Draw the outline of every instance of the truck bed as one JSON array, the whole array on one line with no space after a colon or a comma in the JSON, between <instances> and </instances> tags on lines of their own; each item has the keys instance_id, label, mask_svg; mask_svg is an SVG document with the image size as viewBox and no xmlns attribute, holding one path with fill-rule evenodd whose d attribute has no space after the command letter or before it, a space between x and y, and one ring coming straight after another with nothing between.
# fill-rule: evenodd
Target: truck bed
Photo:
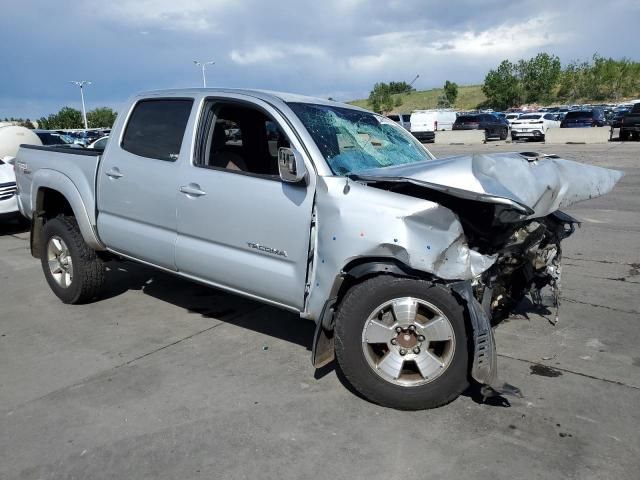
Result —
<instances>
[{"instance_id":1,"label":"truck bed","mask_svg":"<svg viewBox=\"0 0 640 480\"><path fill-rule=\"evenodd\" d=\"M31 204L39 185L41 177L57 177L58 181L69 184L76 189L86 207L86 212L92 225L95 225L95 181L98 167L102 153L101 150L82 149L69 147L21 145L16 157L16 175L19 193L18 201L21 212L30 219L35 206Z\"/></svg>"}]
</instances>

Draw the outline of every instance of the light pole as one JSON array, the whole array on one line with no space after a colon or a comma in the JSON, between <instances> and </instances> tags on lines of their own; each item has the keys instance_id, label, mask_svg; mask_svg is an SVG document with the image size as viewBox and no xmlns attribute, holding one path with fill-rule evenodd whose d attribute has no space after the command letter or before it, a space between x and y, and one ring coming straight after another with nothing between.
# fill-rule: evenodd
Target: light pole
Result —
<instances>
[{"instance_id":1,"label":"light pole","mask_svg":"<svg viewBox=\"0 0 640 480\"><path fill-rule=\"evenodd\" d=\"M74 84L80 88L82 107L82 112L84 125L84 129L87 130L88 129L88 125L87 121L85 104L83 90L84 85L91 85L92 81L81 80L83 81L70 81L70 83Z\"/></svg>"},{"instance_id":2,"label":"light pole","mask_svg":"<svg viewBox=\"0 0 640 480\"><path fill-rule=\"evenodd\" d=\"M195 60L193 61L195 65L201 67L203 84L203 87L206 88L206 79L205 70L207 65L212 65L216 63L214 61L202 62Z\"/></svg>"}]
</instances>

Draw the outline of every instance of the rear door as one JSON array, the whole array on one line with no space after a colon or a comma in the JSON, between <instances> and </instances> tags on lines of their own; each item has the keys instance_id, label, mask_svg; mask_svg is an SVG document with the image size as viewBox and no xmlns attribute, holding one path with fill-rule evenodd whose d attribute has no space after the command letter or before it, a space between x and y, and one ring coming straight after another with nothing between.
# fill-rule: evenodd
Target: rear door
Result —
<instances>
[{"instance_id":1,"label":"rear door","mask_svg":"<svg viewBox=\"0 0 640 480\"><path fill-rule=\"evenodd\" d=\"M193 98L155 98L141 100L135 104L127 119L119 139L112 138L107 147L98 174L98 214L97 225L100 238L111 250L175 271L176 213L176 205L179 183L179 165L183 158L188 157L189 141L183 141L194 102Z\"/></svg>"}]
</instances>

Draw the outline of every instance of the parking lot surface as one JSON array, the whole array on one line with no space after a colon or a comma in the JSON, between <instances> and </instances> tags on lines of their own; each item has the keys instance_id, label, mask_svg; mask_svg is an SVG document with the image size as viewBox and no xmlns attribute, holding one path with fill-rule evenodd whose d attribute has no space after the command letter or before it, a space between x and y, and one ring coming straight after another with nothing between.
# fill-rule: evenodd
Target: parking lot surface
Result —
<instances>
[{"instance_id":1,"label":"parking lot surface","mask_svg":"<svg viewBox=\"0 0 640 480\"><path fill-rule=\"evenodd\" d=\"M82 306L62 305L47 287L38 261L28 254L28 235L16 226L0 225L0 479L90 478L141 479L241 478L262 479L386 478L565 479L637 479L640 466L640 223L640 144L578 145L490 144L472 146L433 145L432 151L439 156L476 151L539 151L625 171L626 175L610 195L576 205L567 211L583 221L582 229L564 243L563 296L559 323L555 326L524 302L519 311L496 328L500 378L522 389L525 398L493 399L485 404L473 390L443 408L418 412L400 412L372 405L348 391L331 367L316 373L309 360L314 325L291 314L126 262L110 264L109 287L102 301Z\"/></svg>"}]
</instances>

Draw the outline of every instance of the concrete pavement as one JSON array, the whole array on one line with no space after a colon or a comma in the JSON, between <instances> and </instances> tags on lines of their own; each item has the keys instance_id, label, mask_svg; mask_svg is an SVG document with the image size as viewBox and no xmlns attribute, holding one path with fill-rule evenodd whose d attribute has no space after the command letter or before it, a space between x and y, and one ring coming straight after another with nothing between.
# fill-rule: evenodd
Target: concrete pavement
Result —
<instances>
[{"instance_id":1,"label":"concrete pavement","mask_svg":"<svg viewBox=\"0 0 640 480\"><path fill-rule=\"evenodd\" d=\"M522 388L525 398L485 404L471 391L444 408L420 412L400 412L371 405L347 390L333 370L315 372L309 361L313 325L287 313L129 263L112 263L106 299L84 306L63 306L48 289L37 261L28 255L27 234L8 226L0 227L0 479L129 478L245 478L312 479L335 478L446 478L507 479L520 478L635 479L640 465L640 349L640 145L489 145L429 147L439 156L470 151L540 150L595 164L623 169L627 174L611 195L578 205L569 211L585 223L565 245L564 287L560 323L555 327L525 305L496 329L501 379Z\"/></svg>"}]
</instances>

